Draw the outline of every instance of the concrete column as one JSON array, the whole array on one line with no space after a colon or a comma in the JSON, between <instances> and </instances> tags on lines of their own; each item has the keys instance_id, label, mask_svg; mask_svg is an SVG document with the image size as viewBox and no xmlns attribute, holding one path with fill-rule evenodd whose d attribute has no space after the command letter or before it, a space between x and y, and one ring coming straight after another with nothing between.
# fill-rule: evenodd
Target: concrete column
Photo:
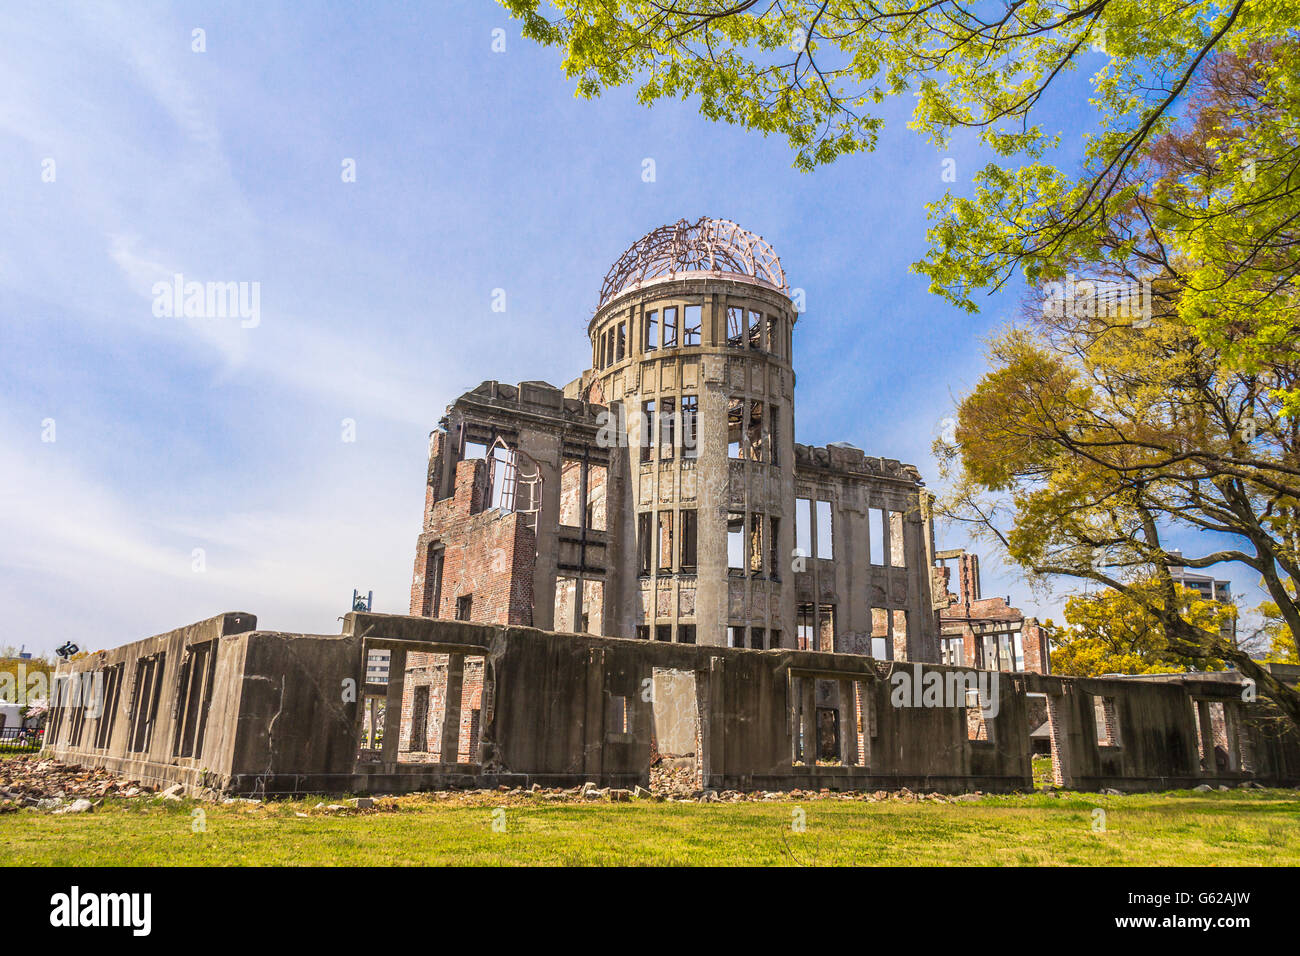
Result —
<instances>
[{"instance_id":1,"label":"concrete column","mask_svg":"<svg viewBox=\"0 0 1300 956\"><path fill-rule=\"evenodd\" d=\"M386 705L384 734L382 746L382 760L386 763L396 763L398 758L402 721L404 682L406 663L406 649L392 648L390 652L389 676L386 693Z\"/></svg>"},{"instance_id":2,"label":"concrete column","mask_svg":"<svg viewBox=\"0 0 1300 956\"><path fill-rule=\"evenodd\" d=\"M864 767L871 767L872 737L874 732L875 714L875 682L863 682L859 684L862 713L862 747L861 762Z\"/></svg>"},{"instance_id":3,"label":"concrete column","mask_svg":"<svg viewBox=\"0 0 1300 956\"><path fill-rule=\"evenodd\" d=\"M855 682L844 680L839 682L841 750L841 761L846 766L856 766L858 762L857 723L856 707Z\"/></svg>"},{"instance_id":4,"label":"concrete column","mask_svg":"<svg viewBox=\"0 0 1300 956\"><path fill-rule=\"evenodd\" d=\"M803 734L803 752L802 756L805 766L811 767L815 766L818 751L817 738L815 679L810 677L802 677L801 682L801 726Z\"/></svg>"},{"instance_id":5,"label":"concrete column","mask_svg":"<svg viewBox=\"0 0 1300 956\"><path fill-rule=\"evenodd\" d=\"M1242 744L1240 714L1240 704L1234 701L1225 701L1223 703L1225 728L1226 746L1228 754L1228 769L1232 772L1237 772L1241 770L1242 762Z\"/></svg>"},{"instance_id":6,"label":"concrete column","mask_svg":"<svg viewBox=\"0 0 1300 956\"><path fill-rule=\"evenodd\" d=\"M607 706L607 696L605 687L604 651L599 649L592 649L589 654L586 678L586 702L584 726L585 743L584 750L584 770L589 780L597 781L603 769L602 757L605 737L605 722Z\"/></svg>"},{"instance_id":7,"label":"concrete column","mask_svg":"<svg viewBox=\"0 0 1300 956\"><path fill-rule=\"evenodd\" d=\"M1209 702L1205 700L1195 700L1200 734L1200 745L1201 769L1203 773L1212 774L1217 773L1217 762L1215 758L1213 726L1209 708Z\"/></svg>"},{"instance_id":8,"label":"concrete column","mask_svg":"<svg viewBox=\"0 0 1300 956\"><path fill-rule=\"evenodd\" d=\"M697 760L702 768L703 785L708 786L724 775L726 766L725 733L726 714L724 704L724 660L719 657L712 657L709 662L708 679L708 693L706 705L701 711L702 731L701 737L703 754L697 754Z\"/></svg>"},{"instance_id":9,"label":"concrete column","mask_svg":"<svg viewBox=\"0 0 1300 956\"><path fill-rule=\"evenodd\" d=\"M459 746L461 703L463 683L464 655L457 653L448 654L446 688L444 702L444 713L441 731L440 762L446 764L459 762Z\"/></svg>"}]
</instances>

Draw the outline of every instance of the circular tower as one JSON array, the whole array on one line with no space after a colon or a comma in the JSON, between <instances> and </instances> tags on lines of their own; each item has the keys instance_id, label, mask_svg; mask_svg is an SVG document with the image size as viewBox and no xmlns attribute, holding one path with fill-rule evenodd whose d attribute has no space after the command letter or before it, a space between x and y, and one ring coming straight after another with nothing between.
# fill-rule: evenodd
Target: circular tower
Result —
<instances>
[{"instance_id":1,"label":"circular tower","mask_svg":"<svg viewBox=\"0 0 1300 956\"><path fill-rule=\"evenodd\" d=\"M762 648L794 646L793 547L794 488L792 330L797 317L779 260L767 242L730 221L707 218L656 228L628 249L607 273L588 331L594 353L587 395L626 419L625 527L620 537L635 636L655 640Z\"/></svg>"}]
</instances>

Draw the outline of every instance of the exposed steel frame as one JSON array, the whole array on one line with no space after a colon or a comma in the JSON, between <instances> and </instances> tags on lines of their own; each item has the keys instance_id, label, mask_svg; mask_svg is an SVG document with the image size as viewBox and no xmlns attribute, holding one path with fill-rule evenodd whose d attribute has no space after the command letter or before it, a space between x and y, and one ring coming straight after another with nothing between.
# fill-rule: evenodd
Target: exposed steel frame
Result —
<instances>
[{"instance_id":1,"label":"exposed steel frame","mask_svg":"<svg viewBox=\"0 0 1300 956\"><path fill-rule=\"evenodd\" d=\"M674 224L660 226L637 241L612 266L602 284L598 309L620 293L649 280L691 272L729 272L757 278L782 291L786 291L786 279L779 259L769 243L730 220L703 217L691 224L683 219Z\"/></svg>"}]
</instances>

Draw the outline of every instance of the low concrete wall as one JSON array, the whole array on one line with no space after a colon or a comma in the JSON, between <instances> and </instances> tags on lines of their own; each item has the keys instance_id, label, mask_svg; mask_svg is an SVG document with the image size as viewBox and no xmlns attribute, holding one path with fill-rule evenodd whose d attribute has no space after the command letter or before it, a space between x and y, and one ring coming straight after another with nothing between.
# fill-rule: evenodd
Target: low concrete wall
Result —
<instances>
[{"instance_id":1,"label":"low concrete wall","mask_svg":"<svg viewBox=\"0 0 1300 956\"><path fill-rule=\"evenodd\" d=\"M758 651L567 634L397 615L349 613L339 636L257 632L252 614L228 614L58 667L56 679L80 681L120 664L129 681L161 662L152 739L139 751L141 692L124 683L114 704L95 717L66 700L55 710L47 751L57 759L107 768L150 783L265 794L312 792L388 793L448 787L648 784L652 750L695 755L699 786L715 789L881 789L1010 791L1032 787L1030 752L1031 693L1046 694L1059 782L1079 789L1149 789L1243 782L1291 783L1300 778L1300 750L1293 732L1241 702L1238 687L1228 680L1067 679L1028 674L996 674L995 708L981 718L975 699L962 694L925 698L919 687L953 687L955 677L994 678L950 666L879 661L863 656L788 650ZM400 734L406 654L439 655L448 662L447 700L422 718L446 754L459 746L468 697L458 694L465 658L483 659L483 680L469 763L430 763L428 753L407 753ZM360 751L364 699L384 697L386 732L380 749ZM388 685L365 685L365 658L372 649L390 651ZM1203 759L1203 740L1221 736L1231 768ZM1097 729L1098 698L1105 703L1114 743ZM184 752L204 714L201 747ZM1200 725L1210 702L1223 718ZM103 747L93 747L104 721L111 730Z\"/></svg>"},{"instance_id":2,"label":"low concrete wall","mask_svg":"<svg viewBox=\"0 0 1300 956\"><path fill-rule=\"evenodd\" d=\"M58 666L54 677L53 706L46 735L46 752L53 758L92 767L101 767L154 786L179 782L191 787L225 784L235 761L248 636L256 625L255 615L231 611L197 623ZM206 724L201 755L177 756L179 692L181 664L196 646L211 644L215 647L214 669L206 710ZM107 700L94 700L96 684L100 695L110 694L106 676L115 670L120 675L117 693ZM159 671L146 687L142 685L141 664L156 660Z\"/></svg>"}]
</instances>

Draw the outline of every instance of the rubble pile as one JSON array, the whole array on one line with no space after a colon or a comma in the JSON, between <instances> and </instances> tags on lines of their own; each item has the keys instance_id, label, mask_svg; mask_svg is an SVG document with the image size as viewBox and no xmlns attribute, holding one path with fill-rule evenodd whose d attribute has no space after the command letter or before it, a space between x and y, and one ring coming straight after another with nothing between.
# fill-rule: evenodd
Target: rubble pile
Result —
<instances>
[{"instance_id":1,"label":"rubble pile","mask_svg":"<svg viewBox=\"0 0 1300 956\"><path fill-rule=\"evenodd\" d=\"M516 787L501 786L495 789L449 790L398 797L355 797L338 802L317 802L310 813L341 813L363 811L394 811L420 799L454 803L477 803L487 798L491 800L516 799L525 802L668 802L719 803L832 800L870 802L967 802L983 798L981 792L952 795L913 792L905 788L897 791L833 791L829 790L751 791L699 789L693 764L688 761L656 760L650 770L650 789L639 786L628 789L597 786L593 781L572 788ZM86 769L35 756L20 756L0 761L0 813L31 807L56 813L92 812L106 797L180 800L184 791L180 783L162 790L138 781L121 778L103 769ZM206 794L224 804L263 805L262 799Z\"/></svg>"},{"instance_id":2,"label":"rubble pile","mask_svg":"<svg viewBox=\"0 0 1300 956\"><path fill-rule=\"evenodd\" d=\"M154 788L138 781L122 779L102 769L86 769L35 756L17 756L0 761L0 813L26 807L71 812L84 812L91 809L105 797L135 797L153 793Z\"/></svg>"}]
</instances>

